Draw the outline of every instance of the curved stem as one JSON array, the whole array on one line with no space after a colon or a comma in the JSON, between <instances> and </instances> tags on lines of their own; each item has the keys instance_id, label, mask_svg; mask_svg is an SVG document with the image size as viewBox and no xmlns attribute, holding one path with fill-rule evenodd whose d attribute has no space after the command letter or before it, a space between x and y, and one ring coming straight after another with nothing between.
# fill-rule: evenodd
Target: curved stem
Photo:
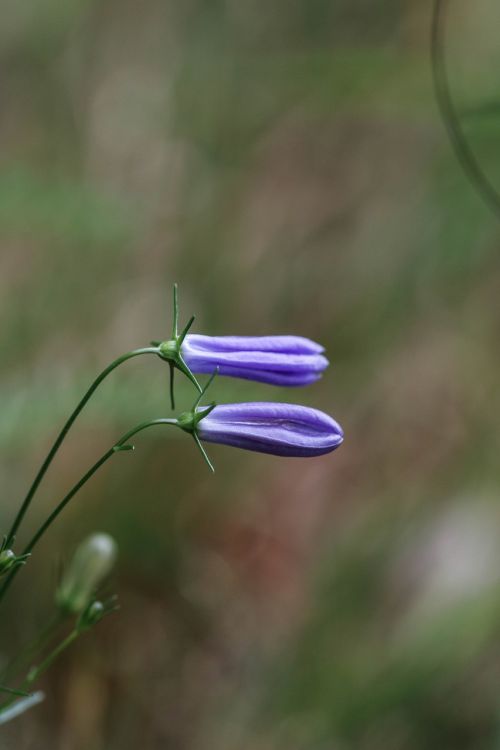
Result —
<instances>
[{"instance_id":1,"label":"curved stem","mask_svg":"<svg viewBox=\"0 0 500 750\"><path fill-rule=\"evenodd\" d=\"M449 3L445 0L434 0L431 30L431 62L435 96L445 128L458 161L470 183L476 188L480 196L499 218L500 215L500 194L481 167L464 130L451 93L450 84L445 57L445 16Z\"/></svg>"},{"instance_id":2,"label":"curved stem","mask_svg":"<svg viewBox=\"0 0 500 750\"><path fill-rule=\"evenodd\" d=\"M11 546L15 535L44 476L71 427L78 416L86 404L100 384L109 374L121 364L134 357L144 354L158 354L158 347L146 347L131 351L121 356L115 360L106 368L101 373L94 381L70 416L60 432L36 476L15 518L11 528L7 536L7 546Z\"/></svg>"},{"instance_id":3,"label":"curved stem","mask_svg":"<svg viewBox=\"0 0 500 750\"><path fill-rule=\"evenodd\" d=\"M25 548L23 554L30 554L38 542L69 502L96 472L104 464L116 453L121 451L130 449L128 442L134 435L151 426L162 425L177 425L177 419L161 419L151 420L140 424L123 435L110 449L105 452L64 497L40 527L31 539ZM20 566L16 566L6 578L0 590L0 601L2 600L20 568Z\"/></svg>"}]
</instances>

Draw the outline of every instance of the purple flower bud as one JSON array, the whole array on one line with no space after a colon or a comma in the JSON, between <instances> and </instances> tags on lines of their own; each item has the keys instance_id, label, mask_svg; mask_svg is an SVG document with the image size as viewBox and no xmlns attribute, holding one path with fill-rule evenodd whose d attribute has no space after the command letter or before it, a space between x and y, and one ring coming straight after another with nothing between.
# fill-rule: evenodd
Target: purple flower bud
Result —
<instances>
[{"instance_id":1,"label":"purple flower bud","mask_svg":"<svg viewBox=\"0 0 500 750\"><path fill-rule=\"evenodd\" d=\"M332 451L343 442L343 431L336 421L321 411L304 406L279 403L254 402L234 404L218 405L199 422L196 428L198 437L203 441L223 444L254 451L276 455L294 457L318 456Z\"/></svg>"},{"instance_id":2,"label":"purple flower bud","mask_svg":"<svg viewBox=\"0 0 500 750\"><path fill-rule=\"evenodd\" d=\"M208 374L218 368L218 374L273 384L280 386L303 386L319 379L323 370L329 365L328 360L323 356L324 348L318 344L306 338L295 336L244 337L234 336L215 337L191 334L186 336L181 348L182 355L190 370L197 374Z\"/></svg>"}]
</instances>

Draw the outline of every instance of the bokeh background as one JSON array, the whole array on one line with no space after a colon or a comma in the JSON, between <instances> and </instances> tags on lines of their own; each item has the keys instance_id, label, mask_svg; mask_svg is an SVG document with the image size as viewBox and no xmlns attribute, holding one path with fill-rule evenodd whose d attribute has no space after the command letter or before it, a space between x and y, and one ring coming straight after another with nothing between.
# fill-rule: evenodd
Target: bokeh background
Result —
<instances>
[{"instance_id":1,"label":"bokeh background","mask_svg":"<svg viewBox=\"0 0 500 750\"><path fill-rule=\"evenodd\" d=\"M213 446L216 475L211 477L187 436L146 433L136 440L136 453L118 455L87 486L52 530L11 589L0 619L2 659L30 640L52 615L56 573L83 536L97 529L113 534L121 550L110 588L120 595L121 610L79 641L42 681L46 702L1 730L0 747L19 750L457 750L500 748L499 294L500 284L499 223L467 182L450 148L433 98L428 47L431 3L418 0L225 0L119 0L5 0L0 28L0 396L1 526L7 526L60 425L97 372L122 352L169 335L171 283L179 281L183 319L196 313L196 331L215 334L299 333L325 343L332 366L319 385L294 392L220 378L212 391L219 400L298 400L334 414L346 430L345 444L333 455L311 460L285 460ZM146 356L123 366L100 388L54 462L18 541L21 545L65 491L120 434L141 419L169 415L166 366ZM459 108L473 108L497 95L499 54L497 2L450 2L449 68ZM492 180L500 173L500 122L492 107L487 117L469 117L466 130ZM179 385L180 407L190 405L192 390Z\"/></svg>"}]
</instances>

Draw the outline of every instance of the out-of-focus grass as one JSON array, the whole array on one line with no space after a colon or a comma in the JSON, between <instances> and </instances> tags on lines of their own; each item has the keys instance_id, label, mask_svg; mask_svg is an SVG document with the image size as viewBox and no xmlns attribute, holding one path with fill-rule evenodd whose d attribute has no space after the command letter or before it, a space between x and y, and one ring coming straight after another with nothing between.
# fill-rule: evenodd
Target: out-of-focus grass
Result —
<instances>
[{"instance_id":1,"label":"out-of-focus grass","mask_svg":"<svg viewBox=\"0 0 500 750\"><path fill-rule=\"evenodd\" d=\"M498 740L498 589L495 539L498 532L498 227L453 160L433 99L428 60L428 9L418 2L357 2L190 3L74 2L64 7L45 2L7 5L1 22L2 114L0 121L0 294L2 523L5 528L63 419L92 379L114 356L169 333L171 282L179 281L183 319L195 312L198 333L300 333L324 342L333 366L320 383L299 393L219 378L212 391L220 401L279 399L311 404L334 414L346 429L346 442L333 457L294 462L211 447L217 474L211 478L186 435L141 435L134 454L119 455L83 490L19 577L1 621L3 652L26 641L49 617L56 568L83 535L99 527L115 535L122 553L113 587L121 593L122 609L77 646L46 679L47 704L5 729L6 747L102 750L135 748L339 750L493 749ZM45 480L19 544L91 462L134 422L169 413L165 364L149 357L126 364L101 386ZM488 30L487 60L497 59L487 4L473 11L461 4L461 23L450 28L452 81L461 108L492 98L491 75L480 76L481 49L472 57L470 45ZM464 119L471 141L493 180L500 169L499 119ZM179 387L179 408L189 406L193 391L185 383Z\"/></svg>"}]
</instances>

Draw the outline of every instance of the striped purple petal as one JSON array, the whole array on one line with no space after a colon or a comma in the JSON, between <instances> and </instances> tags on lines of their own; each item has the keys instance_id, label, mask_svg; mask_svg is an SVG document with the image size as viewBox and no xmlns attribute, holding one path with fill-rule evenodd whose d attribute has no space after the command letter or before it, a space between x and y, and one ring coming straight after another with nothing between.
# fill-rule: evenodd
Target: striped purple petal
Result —
<instances>
[{"instance_id":1,"label":"striped purple petal","mask_svg":"<svg viewBox=\"0 0 500 750\"><path fill-rule=\"evenodd\" d=\"M318 456L332 451L343 442L343 431L336 421L321 411L300 405L277 403L254 402L248 403L217 405L212 412L200 421L197 428L200 439L206 442L218 443L253 451L282 456L297 457Z\"/></svg>"},{"instance_id":2,"label":"striped purple petal","mask_svg":"<svg viewBox=\"0 0 500 750\"><path fill-rule=\"evenodd\" d=\"M234 336L216 337L197 335L188 335L182 345L182 354L189 368L196 374L208 374L218 368L219 374L283 386L300 386L317 381L329 363L322 353L324 349L318 344L306 338L295 336L243 337Z\"/></svg>"}]
</instances>

